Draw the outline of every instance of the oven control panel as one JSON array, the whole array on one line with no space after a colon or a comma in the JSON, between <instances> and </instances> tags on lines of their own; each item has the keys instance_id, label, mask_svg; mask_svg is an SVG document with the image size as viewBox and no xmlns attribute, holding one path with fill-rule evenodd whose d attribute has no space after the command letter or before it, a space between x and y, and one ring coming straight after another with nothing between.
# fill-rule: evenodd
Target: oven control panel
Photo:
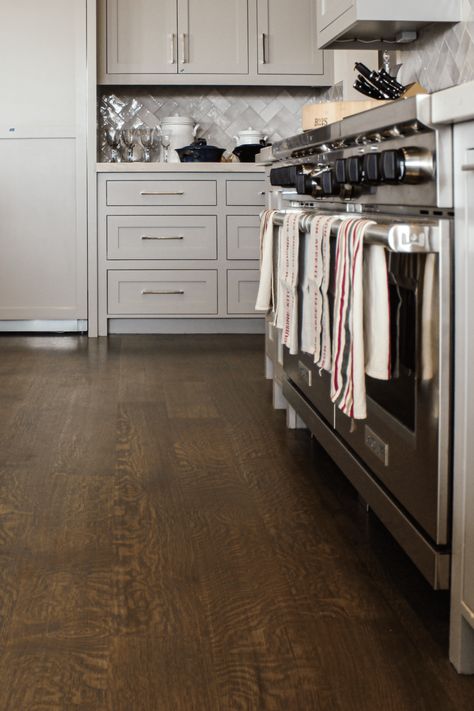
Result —
<instances>
[{"instance_id":1,"label":"oven control panel","mask_svg":"<svg viewBox=\"0 0 474 711\"><path fill-rule=\"evenodd\" d=\"M392 186L421 185L435 181L435 161L434 152L424 147L408 146L381 150L371 148L358 154L341 157L327 155L316 163L310 162L271 168L270 179L272 185L295 189L298 195L320 198L339 197L343 199L357 198L366 193L375 194L378 187Z\"/></svg>"}]
</instances>

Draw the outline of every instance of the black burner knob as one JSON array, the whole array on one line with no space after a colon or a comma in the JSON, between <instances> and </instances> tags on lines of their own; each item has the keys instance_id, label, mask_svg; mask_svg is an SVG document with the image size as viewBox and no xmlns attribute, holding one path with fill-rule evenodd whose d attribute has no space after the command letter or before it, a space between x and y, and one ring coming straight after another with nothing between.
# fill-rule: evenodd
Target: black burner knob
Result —
<instances>
[{"instance_id":1,"label":"black burner knob","mask_svg":"<svg viewBox=\"0 0 474 711\"><path fill-rule=\"evenodd\" d=\"M381 180L380 161L380 155L377 153L371 153L364 156L363 163L363 169L366 181L370 183L377 183Z\"/></svg>"},{"instance_id":2,"label":"black burner knob","mask_svg":"<svg viewBox=\"0 0 474 711\"><path fill-rule=\"evenodd\" d=\"M335 163L335 175L337 183L344 184L348 182L346 167L346 161L343 159L337 159Z\"/></svg>"},{"instance_id":3,"label":"black burner knob","mask_svg":"<svg viewBox=\"0 0 474 711\"><path fill-rule=\"evenodd\" d=\"M380 165L381 179L387 183L397 183L403 181L404 171L404 160L402 151L398 150L389 150L383 152L380 157Z\"/></svg>"},{"instance_id":4,"label":"black burner knob","mask_svg":"<svg viewBox=\"0 0 474 711\"><path fill-rule=\"evenodd\" d=\"M347 169L347 174L348 182L352 184L359 184L362 180L362 163L360 157L353 156L349 158L348 157L346 165Z\"/></svg>"},{"instance_id":5,"label":"black burner knob","mask_svg":"<svg viewBox=\"0 0 474 711\"><path fill-rule=\"evenodd\" d=\"M270 182L272 186L279 186L281 185L281 181L282 169L280 168L272 168L270 171Z\"/></svg>"},{"instance_id":6,"label":"black burner knob","mask_svg":"<svg viewBox=\"0 0 474 711\"><path fill-rule=\"evenodd\" d=\"M303 195L312 195L315 185L311 177L306 174L301 173L296 176L296 190L298 194Z\"/></svg>"},{"instance_id":7,"label":"black burner knob","mask_svg":"<svg viewBox=\"0 0 474 711\"><path fill-rule=\"evenodd\" d=\"M323 194L327 196L331 196L339 192L340 188L336 181L334 170L330 170L323 173L320 178Z\"/></svg>"}]
</instances>

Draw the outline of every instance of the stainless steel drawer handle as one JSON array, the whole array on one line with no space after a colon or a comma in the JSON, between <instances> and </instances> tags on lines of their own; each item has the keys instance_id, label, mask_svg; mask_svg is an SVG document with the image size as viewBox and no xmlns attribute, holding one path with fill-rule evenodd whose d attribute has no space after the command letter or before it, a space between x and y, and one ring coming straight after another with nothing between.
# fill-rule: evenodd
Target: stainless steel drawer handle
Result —
<instances>
[{"instance_id":1,"label":"stainless steel drawer handle","mask_svg":"<svg viewBox=\"0 0 474 711\"><path fill-rule=\"evenodd\" d=\"M181 64L186 64L189 62L187 54L187 34L183 32L180 36L181 44Z\"/></svg>"},{"instance_id":2,"label":"stainless steel drawer handle","mask_svg":"<svg viewBox=\"0 0 474 711\"><path fill-rule=\"evenodd\" d=\"M260 64L264 65L267 63L266 50L266 35L267 34L263 33L260 36L260 42L261 46L260 55Z\"/></svg>"},{"instance_id":3,"label":"stainless steel drawer handle","mask_svg":"<svg viewBox=\"0 0 474 711\"><path fill-rule=\"evenodd\" d=\"M153 191L141 191L140 194L142 196L181 196L185 194L184 191L163 192Z\"/></svg>"},{"instance_id":4,"label":"stainless steel drawer handle","mask_svg":"<svg viewBox=\"0 0 474 711\"><path fill-rule=\"evenodd\" d=\"M142 295L184 295L185 292L182 290L142 290Z\"/></svg>"},{"instance_id":5,"label":"stainless steel drawer handle","mask_svg":"<svg viewBox=\"0 0 474 711\"><path fill-rule=\"evenodd\" d=\"M155 240L159 241L174 240L183 240L184 236L180 235L172 236L160 236L142 235L140 239L143 240Z\"/></svg>"},{"instance_id":6,"label":"stainless steel drawer handle","mask_svg":"<svg viewBox=\"0 0 474 711\"><path fill-rule=\"evenodd\" d=\"M175 44L175 34L173 33L169 35L170 56L169 60L169 64L174 64L175 62L176 51Z\"/></svg>"},{"instance_id":7,"label":"stainless steel drawer handle","mask_svg":"<svg viewBox=\"0 0 474 711\"><path fill-rule=\"evenodd\" d=\"M474 164L464 164L466 165L462 165L462 171L465 172L473 172L474 170Z\"/></svg>"}]
</instances>

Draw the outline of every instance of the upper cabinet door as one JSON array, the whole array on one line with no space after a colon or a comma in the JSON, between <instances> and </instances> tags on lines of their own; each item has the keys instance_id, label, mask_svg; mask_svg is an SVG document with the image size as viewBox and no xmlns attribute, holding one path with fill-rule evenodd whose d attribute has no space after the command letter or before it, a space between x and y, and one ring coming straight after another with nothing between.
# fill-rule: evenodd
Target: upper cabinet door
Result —
<instances>
[{"instance_id":1,"label":"upper cabinet door","mask_svg":"<svg viewBox=\"0 0 474 711\"><path fill-rule=\"evenodd\" d=\"M317 47L317 0L298 0L297 7L287 0L258 0L258 74L301 75L316 75L324 73L324 55Z\"/></svg>"},{"instance_id":2,"label":"upper cabinet door","mask_svg":"<svg viewBox=\"0 0 474 711\"><path fill-rule=\"evenodd\" d=\"M177 17L176 0L106 0L106 36L107 40L106 61L106 71L108 75L121 74L177 74Z\"/></svg>"},{"instance_id":3,"label":"upper cabinet door","mask_svg":"<svg viewBox=\"0 0 474 711\"><path fill-rule=\"evenodd\" d=\"M248 49L248 0L178 0L179 70L180 74L247 75L249 70Z\"/></svg>"},{"instance_id":4,"label":"upper cabinet door","mask_svg":"<svg viewBox=\"0 0 474 711\"><path fill-rule=\"evenodd\" d=\"M43 0L39 2L22 0L7 7L4 3L0 26L0 138L9 137L75 135L78 121L83 122L85 101L84 92L78 93L78 86L83 86L84 58L83 40L86 30L85 0Z\"/></svg>"}]
</instances>

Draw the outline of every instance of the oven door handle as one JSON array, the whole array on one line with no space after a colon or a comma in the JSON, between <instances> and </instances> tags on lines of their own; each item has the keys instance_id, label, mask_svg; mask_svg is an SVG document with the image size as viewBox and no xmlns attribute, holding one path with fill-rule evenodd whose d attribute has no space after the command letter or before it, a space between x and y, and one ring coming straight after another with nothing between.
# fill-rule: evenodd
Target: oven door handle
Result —
<instances>
[{"instance_id":1,"label":"oven door handle","mask_svg":"<svg viewBox=\"0 0 474 711\"><path fill-rule=\"evenodd\" d=\"M387 232L387 246L390 251L396 253L439 253L440 249L440 231L441 227L440 223L434 225L402 223L390 226ZM374 226L372 233L374 237L378 226Z\"/></svg>"},{"instance_id":2,"label":"oven door handle","mask_svg":"<svg viewBox=\"0 0 474 711\"><path fill-rule=\"evenodd\" d=\"M383 246L391 252L409 254L426 253L440 253L441 234L445 224L449 227L449 221L441 219L435 222L429 223L402 222L398 223L375 223L367 228L364 238L365 245L375 244ZM342 220L352 217L364 217L362 213L352 214L348 213L343 215L319 211L311 212L297 208L284 211L277 211L273 217L275 226L282 226L285 214L300 214L300 231L306 233L310 232L312 220L315 215L327 215L336 218L331 227L331 237L337 237L339 227Z\"/></svg>"}]
</instances>

